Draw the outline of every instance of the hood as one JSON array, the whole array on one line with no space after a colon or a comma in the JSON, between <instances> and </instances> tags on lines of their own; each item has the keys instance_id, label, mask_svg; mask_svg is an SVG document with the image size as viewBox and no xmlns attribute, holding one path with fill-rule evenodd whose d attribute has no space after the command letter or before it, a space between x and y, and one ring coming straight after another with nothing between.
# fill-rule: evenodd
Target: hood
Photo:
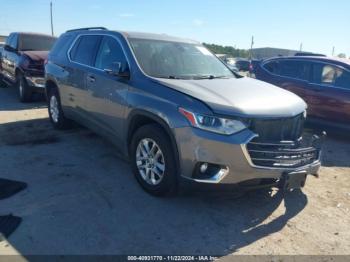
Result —
<instances>
[{"instance_id":1,"label":"hood","mask_svg":"<svg viewBox=\"0 0 350 262\"><path fill-rule=\"evenodd\" d=\"M169 87L198 99L204 102L217 114L234 115L245 117L291 117L302 113L306 108L305 102L298 96L288 91L267 83L254 79L243 77L245 78L214 79L196 80L158 79L156 80Z\"/></svg>"},{"instance_id":2,"label":"hood","mask_svg":"<svg viewBox=\"0 0 350 262\"><path fill-rule=\"evenodd\" d=\"M23 54L29 57L31 60L36 61L42 61L46 59L47 59L49 51L22 51L21 54Z\"/></svg>"}]
</instances>

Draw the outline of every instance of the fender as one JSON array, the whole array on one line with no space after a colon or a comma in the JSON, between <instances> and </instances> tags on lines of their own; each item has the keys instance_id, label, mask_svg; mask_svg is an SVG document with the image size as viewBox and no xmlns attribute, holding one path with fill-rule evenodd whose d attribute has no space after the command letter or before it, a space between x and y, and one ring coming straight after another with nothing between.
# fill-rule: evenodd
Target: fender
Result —
<instances>
[{"instance_id":1,"label":"fender","mask_svg":"<svg viewBox=\"0 0 350 262\"><path fill-rule=\"evenodd\" d=\"M164 130L170 139L170 140L175 158L176 163L179 168L180 171L181 169L179 157L179 152L177 146L176 140L170 127L167 121L160 116L153 113L149 111L147 111L143 109L135 109L130 112L130 113L127 119L126 124L126 132L125 132L127 144L126 143L127 148L129 144L132 137L131 136L134 130L133 131L133 126L136 124L132 122L134 121L135 117L142 117L142 116L150 119L160 125ZM128 154L129 156L129 152L127 149Z\"/></svg>"}]
</instances>

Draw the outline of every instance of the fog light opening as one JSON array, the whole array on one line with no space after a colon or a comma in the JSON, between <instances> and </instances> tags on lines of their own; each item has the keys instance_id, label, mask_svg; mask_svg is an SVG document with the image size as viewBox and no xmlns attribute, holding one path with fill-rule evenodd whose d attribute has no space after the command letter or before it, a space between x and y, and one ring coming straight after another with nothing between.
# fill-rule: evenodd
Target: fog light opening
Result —
<instances>
[{"instance_id":1,"label":"fog light opening","mask_svg":"<svg viewBox=\"0 0 350 262\"><path fill-rule=\"evenodd\" d=\"M205 173L207 171L208 167L208 163L204 163L200 165L200 171L201 173Z\"/></svg>"},{"instance_id":2,"label":"fog light opening","mask_svg":"<svg viewBox=\"0 0 350 262\"><path fill-rule=\"evenodd\" d=\"M197 163L193 173L193 178L201 180L210 179L218 175L222 172L226 171L228 168L228 167L216 164L209 163L205 162L199 162L201 163Z\"/></svg>"}]
</instances>

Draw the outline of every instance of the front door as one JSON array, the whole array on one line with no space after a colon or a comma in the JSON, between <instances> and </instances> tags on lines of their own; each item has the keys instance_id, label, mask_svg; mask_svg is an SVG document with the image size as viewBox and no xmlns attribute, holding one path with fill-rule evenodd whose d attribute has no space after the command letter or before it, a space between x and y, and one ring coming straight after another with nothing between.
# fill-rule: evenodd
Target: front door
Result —
<instances>
[{"instance_id":1,"label":"front door","mask_svg":"<svg viewBox=\"0 0 350 262\"><path fill-rule=\"evenodd\" d=\"M122 71L128 71L129 68L126 57L118 38L110 36L104 36L99 47L93 67L87 76L87 87L89 96L86 101L86 107L90 115L116 140L119 145L121 137L122 124L124 119L124 112L127 105L126 101L129 82L129 79L117 76L110 72L116 72L117 65L121 65Z\"/></svg>"}]
</instances>

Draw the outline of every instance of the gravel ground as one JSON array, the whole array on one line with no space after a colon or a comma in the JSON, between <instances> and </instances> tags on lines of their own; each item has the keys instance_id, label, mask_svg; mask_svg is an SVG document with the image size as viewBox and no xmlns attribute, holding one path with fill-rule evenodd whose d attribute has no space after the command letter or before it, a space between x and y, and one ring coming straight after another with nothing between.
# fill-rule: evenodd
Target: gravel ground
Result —
<instances>
[{"instance_id":1,"label":"gravel ground","mask_svg":"<svg viewBox=\"0 0 350 262\"><path fill-rule=\"evenodd\" d=\"M324 152L324 163L319 178L309 177L305 189L284 195L276 190L262 190L243 193L233 189L231 193L214 191L198 191L170 198L155 198L142 191L136 182L127 163L119 158L114 147L107 142L86 129L79 127L64 132L54 131L49 123L45 103L37 102L26 104L19 103L14 89L1 87L0 95L0 177L28 182L27 189L8 199L0 201L0 214L12 213L23 218L23 222L10 238L0 242L0 254L187 254L209 254L223 256L234 254L261 254L278 255L301 254L337 255L350 253L350 138L327 137Z\"/></svg>"}]
</instances>

